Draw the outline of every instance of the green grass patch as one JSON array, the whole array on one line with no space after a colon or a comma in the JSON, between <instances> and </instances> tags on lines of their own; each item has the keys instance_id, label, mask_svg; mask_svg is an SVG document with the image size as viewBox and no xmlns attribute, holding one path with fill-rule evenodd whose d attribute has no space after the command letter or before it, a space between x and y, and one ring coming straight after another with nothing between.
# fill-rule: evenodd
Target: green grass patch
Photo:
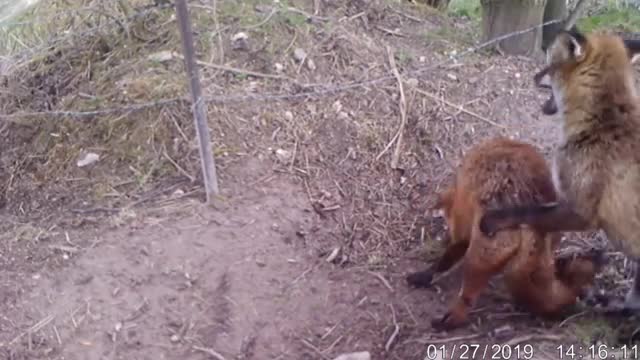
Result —
<instances>
[{"instance_id":1,"label":"green grass patch","mask_svg":"<svg viewBox=\"0 0 640 360\"><path fill-rule=\"evenodd\" d=\"M480 22L481 16L481 6L479 0L452 0L449 5L448 10L449 13L455 16L468 18L469 20Z\"/></svg>"},{"instance_id":2,"label":"green grass patch","mask_svg":"<svg viewBox=\"0 0 640 360\"><path fill-rule=\"evenodd\" d=\"M636 32L640 31L640 11L632 8L619 8L611 6L604 9L599 14L580 19L577 24L579 29L586 32L597 30L613 30L627 32Z\"/></svg>"}]
</instances>

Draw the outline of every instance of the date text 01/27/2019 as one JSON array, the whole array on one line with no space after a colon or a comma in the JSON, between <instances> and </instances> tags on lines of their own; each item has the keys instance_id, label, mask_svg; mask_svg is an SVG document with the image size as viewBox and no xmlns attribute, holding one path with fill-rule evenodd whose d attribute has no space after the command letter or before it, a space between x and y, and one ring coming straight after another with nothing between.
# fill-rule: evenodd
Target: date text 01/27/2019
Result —
<instances>
[{"instance_id":1,"label":"date text 01/27/2019","mask_svg":"<svg viewBox=\"0 0 640 360\"><path fill-rule=\"evenodd\" d=\"M456 358L461 360L482 358L483 359L498 360L508 359L515 357L516 359L529 360L534 358L534 349L532 345L528 344L508 345L510 344L463 344L437 345L431 344L427 346L426 353L423 360L450 359Z\"/></svg>"}]
</instances>

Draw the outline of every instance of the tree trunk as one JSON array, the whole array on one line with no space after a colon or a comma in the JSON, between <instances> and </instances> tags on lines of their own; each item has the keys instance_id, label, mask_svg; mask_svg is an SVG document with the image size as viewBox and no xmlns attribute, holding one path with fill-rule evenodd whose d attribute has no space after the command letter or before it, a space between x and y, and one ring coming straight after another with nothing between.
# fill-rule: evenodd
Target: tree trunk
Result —
<instances>
[{"instance_id":1,"label":"tree trunk","mask_svg":"<svg viewBox=\"0 0 640 360\"><path fill-rule=\"evenodd\" d=\"M542 23L545 8L546 0L481 0L482 9L483 39L487 41L498 37L504 35L533 27ZM499 42L496 46L497 50L506 54L513 55L530 55L540 48L542 29L537 29L532 31L505 39Z\"/></svg>"},{"instance_id":2,"label":"tree trunk","mask_svg":"<svg viewBox=\"0 0 640 360\"><path fill-rule=\"evenodd\" d=\"M564 20L567 16L567 0L547 0L544 12L543 23L554 20ZM542 31L542 50L546 51L547 47L551 44L556 35L563 28L563 24L561 21L560 23L556 23L545 26Z\"/></svg>"},{"instance_id":3,"label":"tree trunk","mask_svg":"<svg viewBox=\"0 0 640 360\"><path fill-rule=\"evenodd\" d=\"M451 0L426 0L426 4L439 10L446 10Z\"/></svg>"}]
</instances>

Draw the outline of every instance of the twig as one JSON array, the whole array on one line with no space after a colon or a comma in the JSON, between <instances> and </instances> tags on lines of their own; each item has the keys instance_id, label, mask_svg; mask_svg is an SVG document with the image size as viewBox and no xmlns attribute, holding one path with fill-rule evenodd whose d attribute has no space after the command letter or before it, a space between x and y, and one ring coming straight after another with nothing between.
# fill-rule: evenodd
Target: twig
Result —
<instances>
[{"instance_id":1,"label":"twig","mask_svg":"<svg viewBox=\"0 0 640 360\"><path fill-rule=\"evenodd\" d=\"M390 46L387 46L387 50L391 69L397 81L400 95L399 104L401 119L401 123L398 132L396 147L392 157L391 164L391 169L397 169L398 167L399 159L402 146L404 129L406 125L406 99L402 79L396 65L393 51Z\"/></svg>"},{"instance_id":2,"label":"twig","mask_svg":"<svg viewBox=\"0 0 640 360\"><path fill-rule=\"evenodd\" d=\"M286 9L287 11L297 13L307 17L307 18L320 20L323 21L329 21L330 19L328 18L315 15L313 15L302 10L292 7L287 7Z\"/></svg>"},{"instance_id":3,"label":"twig","mask_svg":"<svg viewBox=\"0 0 640 360\"><path fill-rule=\"evenodd\" d=\"M315 346L308 341L304 339L301 339L301 342L307 347L315 352L324 359L329 360L329 358L321 351Z\"/></svg>"},{"instance_id":4,"label":"twig","mask_svg":"<svg viewBox=\"0 0 640 360\"><path fill-rule=\"evenodd\" d=\"M393 30L388 29L381 26L376 26L376 30L377 29L387 34L400 37L408 37L396 30L395 31Z\"/></svg>"},{"instance_id":5,"label":"twig","mask_svg":"<svg viewBox=\"0 0 640 360\"><path fill-rule=\"evenodd\" d=\"M197 60L196 63L201 66L223 71L230 72L243 75L266 78L284 80L294 81L296 80L286 76L262 73L250 70L242 69L237 68L224 65L216 64L199 60ZM184 60L184 56L176 53L172 53L174 57Z\"/></svg>"},{"instance_id":6,"label":"twig","mask_svg":"<svg viewBox=\"0 0 640 360\"><path fill-rule=\"evenodd\" d=\"M472 116L478 118L478 119L494 126L502 128L506 128L506 126L495 122L491 120L476 113L466 109L459 105L453 103L420 89L417 88L414 90L421 94L430 98L435 101L440 101L446 105Z\"/></svg>"},{"instance_id":7,"label":"twig","mask_svg":"<svg viewBox=\"0 0 640 360\"><path fill-rule=\"evenodd\" d=\"M182 174L189 179L191 183L194 183L196 179L178 164L170 157L165 149L163 152L163 156Z\"/></svg>"},{"instance_id":8,"label":"twig","mask_svg":"<svg viewBox=\"0 0 640 360\"><path fill-rule=\"evenodd\" d=\"M219 57L218 62L223 63L224 61L224 46L222 37L222 33L220 30L220 25L218 20L217 7L217 0L211 0L212 2L212 10L213 20L217 38L218 38ZM211 56L211 62L213 62L213 53Z\"/></svg>"},{"instance_id":9,"label":"twig","mask_svg":"<svg viewBox=\"0 0 640 360\"><path fill-rule=\"evenodd\" d=\"M219 360L226 360L226 358L224 356L212 349L198 346L196 346L194 344L193 348L194 350L202 352L212 356L214 359Z\"/></svg>"},{"instance_id":10,"label":"twig","mask_svg":"<svg viewBox=\"0 0 640 360\"><path fill-rule=\"evenodd\" d=\"M79 252L79 251L77 248L69 246L53 244L48 246L51 249L58 250L72 254Z\"/></svg>"},{"instance_id":11,"label":"twig","mask_svg":"<svg viewBox=\"0 0 640 360\"><path fill-rule=\"evenodd\" d=\"M563 326L570 321L587 313L587 311L583 311L572 315L568 317L558 324L558 327L562 327Z\"/></svg>"},{"instance_id":12,"label":"twig","mask_svg":"<svg viewBox=\"0 0 640 360\"><path fill-rule=\"evenodd\" d=\"M299 281L302 278L308 273L313 270L313 267L310 267L310 268L306 270L292 281L292 285Z\"/></svg>"},{"instance_id":13,"label":"twig","mask_svg":"<svg viewBox=\"0 0 640 360\"><path fill-rule=\"evenodd\" d=\"M9 342L9 345L12 345L24 336L28 334L30 335L31 334L38 331L51 322L56 317L53 315L48 315L37 323L32 326L24 332L15 337L14 339Z\"/></svg>"},{"instance_id":14,"label":"twig","mask_svg":"<svg viewBox=\"0 0 640 360\"><path fill-rule=\"evenodd\" d=\"M562 340L562 336L551 334L531 334L529 335L525 335L514 338L503 344L510 346L514 346L524 342L530 342L535 340L542 341L558 341Z\"/></svg>"},{"instance_id":15,"label":"twig","mask_svg":"<svg viewBox=\"0 0 640 360\"><path fill-rule=\"evenodd\" d=\"M292 172L293 170L293 166L294 166L297 154L298 142L298 138L296 137L294 145L293 153L292 154L291 161L289 167L289 171Z\"/></svg>"},{"instance_id":16,"label":"twig","mask_svg":"<svg viewBox=\"0 0 640 360\"><path fill-rule=\"evenodd\" d=\"M250 30L255 29L267 23L278 11L278 9L274 7L264 20L256 24L244 27L243 30Z\"/></svg>"},{"instance_id":17,"label":"twig","mask_svg":"<svg viewBox=\"0 0 640 360\"><path fill-rule=\"evenodd\" d=\"M400 327L397 321L396 317L395 310L392 304L389 304L392 314L392 318L394 325L394 330L392 334L387 341L385 345L385 351L388 353L392 344L399 333Z\"/></svg>"},{"instance_id":18,"label":"twig","mask_svg":"<svg viewBox=\"0 0 640 360\"><path fill-rule=\"evenodd\" d=\"M392 11L406 18L420 23L421 23L425 21L421 19L405 13L393 8L394 7L389 7Z\"/></svg>"},{"instance_id":19,"label":"twig","mask_svg":"<svg viewBox=\"0 0 640 360\"><path fill-rule=\"evenodd\" d=\"M368 271L369 273L379 279L383 284L386 287L391 291L393 292L394 290L388 281L380 274L375 272L369 271Z\"/></svg>"},{"instance_id":20,"label":"twig","mask_svg":"<svg viewBox=\"0 0 640 360\"><path fill-rule=\"evenodd\" d=\"M564 30L569 30L570 28L574 26L580 14L584 8L587 4L587 1L583 0L578 0L572 11L567 18L563 25Z\"/></svg>"},{"instance_id":21,"label":"twig","mask_svg":"<svg viewBox=\"0 0 640 360\"><path fill-rule=\"evenodd\" d=\"M58 345L62 345L62 341L56 326L54 324L53 328L54 334L56 337L56 338Z\"/></svg>"}]
</instances>

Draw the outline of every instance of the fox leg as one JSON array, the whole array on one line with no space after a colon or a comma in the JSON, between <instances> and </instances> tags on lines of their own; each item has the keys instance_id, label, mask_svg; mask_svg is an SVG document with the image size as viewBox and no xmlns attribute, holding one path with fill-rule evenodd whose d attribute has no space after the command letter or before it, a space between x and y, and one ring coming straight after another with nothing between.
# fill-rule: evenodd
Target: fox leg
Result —
<instances>
[{"instance_id":1,"label":"fox leg","mask_svg":"<svg viewBox=\"0 0 640 360\"><path fill-rule=\"evenodd\" d=\"M469 245L468 242L457 242L449 245L441 257L436 264L432 265L424 270L408 274L405 279L409 285L418 288L425 288L430 286L434 275L448 270L464 256Z\"/></svg>"},{"instance_id":2,"label":"fox leg","mask_svg":"<svg viewBox=\"0 0 640 360\"><path fill-rule=\"evenodd\" d=\"M475 236L480 237L473 240L469 248L466 253L463 266L463 278L461 287L459 293L456 297L445 315L432 321L432 327L436 330L448 330L462 325L467 321L469 312L482 292L487 286L491 278L502 270L509 260L512 258L519 247L519 241L514 241L510 238L515 235L514 232L506 232L499 235L502 239L495 243L490 244L486 243L486 239L476 231Z\"/></svg>"}]
</instances>

